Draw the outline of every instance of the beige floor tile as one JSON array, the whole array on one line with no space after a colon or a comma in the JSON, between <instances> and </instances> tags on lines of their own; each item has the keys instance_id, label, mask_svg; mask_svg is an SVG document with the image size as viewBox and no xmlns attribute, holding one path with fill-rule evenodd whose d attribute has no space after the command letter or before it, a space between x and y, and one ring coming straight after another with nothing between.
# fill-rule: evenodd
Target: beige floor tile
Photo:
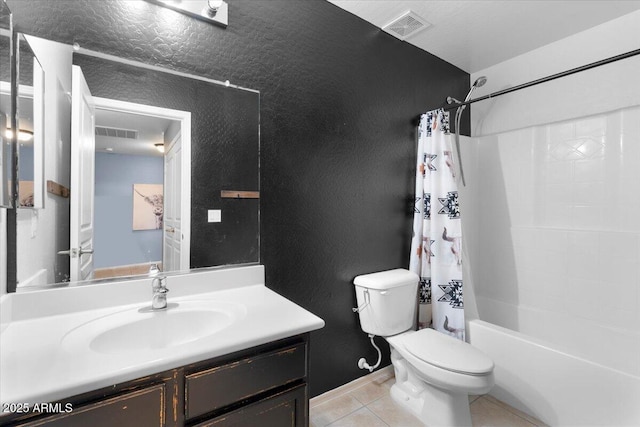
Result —
<instances>
[{"instance_id":1,"label":"beige floor tile","mask_svg":"<svg viewBox=\"0 0 640 427\"><path fill-rule=\"evenodd\" d=\"M514 408L507 404L489 395L482 396L487 400L520 417L539 427L549 427L541 421L515 408Z\"/></svg>"},{"instance_id":2,"label":"beige floor tile","mask_svg":"<svg viewBox=\"0 0 640 427\"><path fill-rule=\"evenodd\" d=\"M389 392L389 387L385 386L386 381L374 381L364 385L354 390L349 393L351 395L363 404L366 405L388 394Z\"/></svg>"},{"instance_id":3,"label":"beige floor tile","mask_svg":"<svg viewBox=\"0 0 640 427\"><path fill-rule=\"evenodd\" d=\"M328 391L311 399L309 403L311 408L317 406L342 395L347 394L371 382L375 382L389 388L394 382L394 373L392 366L388 366L372 373L364 376L344 385Z\"/></svg>"},{"instance_id":4,"label":"beige floor tile","mask_svg":"<svg viewBox=\"0 0 640 427\"><path fill-rule=\"evenodd\" d=\"M395 383L395 378L396 377L392 376L386 380L381 385L389 390Z\"/></svg>"},{"instance_id":5,"label":"beige floor tile","mask_svg":"<svg viewBox=\"0 0 640 427\"><path fill-rule=\"evenodd\" d=\"M390 426L393 427L423 427L424 425L417 418L393 401L390 395L386 394L385 396L366 406L370 410Z\"/></svg>"},{"instance_id":6,"label":"beige floor tile","mask_svg":"<svg viewBox=\"0 0 640 427\"><path fill-rule=\"evenodd\" d=\"M390 427L379 418L372 412L365 407L364 407L329 425L329 427Z\"/></svg>"},{"instance_id":7,"label":"beige floor tile","mask_svg":"<svg viewBox=\"0 0 640 427\"><path fill-rule=\"evenodd\" d=\"M501 406L484 397L480 397L470 405L471 411L472 423L473 427L534 427L536 425L507 410Z\"/></svg>"},{"instance_id":8,"label":"beige floor tile","mask_svg":"<svg viewBox=\"0 0 640 427\"><path fill-rule=\"evenodd\" d=\"M310 420L315 427L324 427L363 407L362 403L352 396L346 394L321 404L310 408Z\"/></svg>"}]
</instances>

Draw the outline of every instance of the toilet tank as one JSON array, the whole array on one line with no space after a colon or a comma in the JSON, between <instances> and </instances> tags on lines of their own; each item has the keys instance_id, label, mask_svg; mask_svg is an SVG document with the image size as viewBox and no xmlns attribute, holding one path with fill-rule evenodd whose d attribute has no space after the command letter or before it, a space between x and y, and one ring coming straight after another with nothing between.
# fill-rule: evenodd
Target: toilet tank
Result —
<instances>
[{"instance_id":1,"label":"toilet tank","mask_svg":"<svg viewBox=\"0 0 640 427\"><path fill-rule=\"evenodd\" d=\"M379 336L391 336L408 330L413 327L416 315L418 275L405 269L396 269L357 276L354 280L361 327L364 332Z\"/></svg>"}]
</instances>

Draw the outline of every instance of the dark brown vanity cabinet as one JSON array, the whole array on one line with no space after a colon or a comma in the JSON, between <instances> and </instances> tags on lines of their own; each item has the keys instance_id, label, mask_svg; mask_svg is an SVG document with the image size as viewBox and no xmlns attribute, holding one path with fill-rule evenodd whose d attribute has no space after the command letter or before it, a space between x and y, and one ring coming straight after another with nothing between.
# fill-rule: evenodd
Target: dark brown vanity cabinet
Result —
<instances>
[{"instance_id":1,"label":"dark brown vanity cabinet","mask_svg":"<svg viewBox=\"0 0 640 427\"><path fill-rule=\"evenodd\" d=\"M245 427L252 426L269 427L308 426L308 391L307 384L308 362L308 333L149 376L53 403L51 409L57 409L59 413L8 414L0 418L0 426L95 427L164 427L197 426Z\"/></svg>"}]
</instances>

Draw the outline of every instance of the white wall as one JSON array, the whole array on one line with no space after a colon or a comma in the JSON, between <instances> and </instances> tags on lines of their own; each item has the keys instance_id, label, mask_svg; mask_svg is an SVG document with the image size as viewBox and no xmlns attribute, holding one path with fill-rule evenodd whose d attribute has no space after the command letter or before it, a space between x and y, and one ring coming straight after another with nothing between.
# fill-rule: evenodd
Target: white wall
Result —
<instances>
[{"instance_id":1,"label":"white wall","mask_svg":"<svg viewBox=\"0 0 640 427\"><path fill-rule=\"evenodd\" d=\"M469 168L467 193L473 194L469 211L467 241L470 248L474 282L480 318L542 339L579 356L640 377L640 263L640 79L640 58L635 57L501 97L472 109L472 134L477 135L462 154L476 162ZM482 71L473 76L486 75L489 81L479 94L487 93L635 49L640 48L640 11L628 15Z\"/></svg>"},{"instance_id":2,"label":"white wall","mask_svg":"<svg viewBox=\"0 0 640 427\"><path fill-rule=\"evenodd\" d=\"M6 293L6 277L7 267L6 262L7 258L6 241L6 209L0 207L0 273L0 297Z\"/></svg>"},{"instance_id":3,"label":"white wall","mask_svg":"<svg viewBox=\"0 0 640 427\"><path fill-rule=\"evenodd\" d=\"M491 99L473 104L471 109L472 136L484 135L594 114L640 104L640 55L617 62ZM481 96L624 53L640 48L640 10L504 62L472 74L471 82L480 76L486 76L489 81L475 92L474 96Z\"/></svg>"},{"instance_id":4,"label":"white wall","mask_svg":"<svg viewBox=\"0 0 640 427\"><path fill-rule=\"evenodd\" d=\"M44 174L45 180L51 180L69 187L70 135L70 100L66 94L71 92L71 78L72 50L70 46L34 37L28 36L28 40L40 62L45 74L44 145ZM44 210L18 210L17 227L17 267L19 284L30 281L52 283L62 278L54 276L57 270L56 262L69 262L55 253L59 250L68 249L68 235L69 199L46 193Z\"/></svg>"}]
</instances>

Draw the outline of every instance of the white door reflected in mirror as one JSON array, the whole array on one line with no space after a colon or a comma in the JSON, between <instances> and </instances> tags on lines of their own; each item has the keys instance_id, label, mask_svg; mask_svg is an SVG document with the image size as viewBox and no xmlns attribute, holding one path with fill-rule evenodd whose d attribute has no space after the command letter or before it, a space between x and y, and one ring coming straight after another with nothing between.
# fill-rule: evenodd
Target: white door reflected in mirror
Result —
<instances>
[{"instance_id":1,"label":"white door reflected in mirror","mask_svg":"<svg viewBox=\"0 0 640 427\"><path fill-rule=\"evenodd\" d=\"M147 273L152 266L159 266L163 272L189 269L189 254L190 206L188 198L190 186L190 113L96 97L92 97L84 81L80 67L74 66L73 71L71 199L71 250L59 252L70 256L72 282L97 278L106 278ZM137 217L152 214L150 227L139 226L146 222ZM155 148L160 143L169 148L163 155Z\"/></svg>"},{"instance_id":2,"label":"white door reflected in mirror","mask_svg":"<svg viewBox=\"0 0 640 427\"><path fill-rule=\"evenodd\" d=\"M73 66L72 77L72 112L71 167L70 226L70 280L74 282L92 279L94 275L93 261L94 257L94 207L95 155L95 103L79 66Z\"/></svg>"},{"instance_id":3,"label":"white door reflected in mirror","mask_svg":"<svg viewBox=\"0 0 640 427\"><path fill-rule=\"evenodd\" d=\"M182 143L179 133L171 142L169 148L164 157L165 206L164 213L163 259L163 263L164 271L174 271L188 268L188 265L183 268L181 264L182 229L180 208L181 202L180 197L181 193L180 188L181 163L182 153Z\"/></svg>"}]
</instances>

